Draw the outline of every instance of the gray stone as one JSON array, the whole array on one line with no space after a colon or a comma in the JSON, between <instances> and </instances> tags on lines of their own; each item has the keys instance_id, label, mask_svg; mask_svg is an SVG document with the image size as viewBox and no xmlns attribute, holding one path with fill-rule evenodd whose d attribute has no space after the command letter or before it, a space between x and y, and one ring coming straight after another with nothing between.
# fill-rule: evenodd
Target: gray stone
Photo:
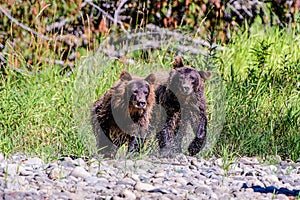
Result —
<instances>
[{"instance_id":1,"label":"gray stone","mask_svg":"<svg viewBox=\"0 0 300 200\"><path fill-rule=\"evenodd\" d=\"M81 158L80 158L73 160L73 164L77 166L85 167L86 165L85 161Z\"/></svg>"},{"instance_id":2,"label":"gray stone","mask_svg":"<svg viewBox=\"0 0 300 200\"><path fill-rule=\"evenodd\" d=\"M34 174L32 170L31 168L31 170L27 168L21 167L20 166L19 171L20 175L23 176L32 176Z\"/></svg>"},{"instance_id":3,"label":"gray stone","mask_svg":"<svg viewBox=\"0 0 300 200\"><path fill-rule=\"evenodd\" d=\"M85 189L88 184L87 182L81 182L83 181L79 182L76 184L77 188L83 188L84 187Z\"/></svg>"},{"instance_id":4,"label":"gray stone","mask_svg":"<svg viewBox=\"0 0 300 200\"><path fill-rule=\"evenodd\" d=\"M270 175L267 176L262 179L264 180L266 185L274 185L278 183L279 181L277 176L275 175L270 174Z\"/></svg>"},{"instance_id":5,"label":"gray stone","mask_svg":"<svg viewBox=\"0 0 300 200\"><path fill-rule=\"evenodd\" d=\"M255 157L243 157L241 158L240 158L239 162L247 165L253 165L251 166L255 165L259 165L259 162L257 158Z\"/></svg>"},{"instance_id":6,"label":"gray stone","mask_svg":"<svg viewBox=\"0 0 300 200\"><path fill-rule=\"evenodd\" d=\"M135 163L136 168L144 169L145 170L153 168L153 163L146 160L137 160Z\"/></svg>"},{"instance_id":7,"label":"gray stone","mask_svg":"<svg viewBox=\"0 0 300 200\"><path fill-rule=\"evenodd\" d=\"M5 172L3 173L9 174L7 175L13 176L17 174L18 173L19 173L20 164L8 164L4 169Z\"/></svg>"},{"instance_id":8,"label":"gray stone","mask_svg":"<svg viewBox=\"0 0 300 200\"><path fill-rule=\"evenodd\" d=\"M87 178L85 180L83 180L89 184L93 184L92 185L96 184L99 180L99 178L97 177L92 176Z\"/></svg>"},{"instance_id":9,"label":"gray stone","mask_svg":"<svg viewBox=\"0 0 300 200\"><path fill-rule=\"evenodd\" d=\"M278 200L289 200L289 196L288 198L285 194L279 194L275 196L275 199Z\"/></svg>"},{"instance_id":10,"label":"gray stone","mask_svg":"<svg viewBox=\"0 0 300 200\"><path fill-rule=\"evenodd\" d=\"M226 200L230 200L231 198L230 194L226 193L222 193L224 194L220 194L218 197L218 199Z\"/></svg>"},{"instance_id":11,"label":"gray stone","mask_svg":"<svg viewBox=\"0 0 300 200\"><path fill-rule=\"evenodd\" d=\"M147 183L137 182L134 187L135 190L142 191L149 191L154 189L156 188L152 185Z\"/></svg>"},{"instance_id":12,"label":"gray stone","mask_svg":"<svg viewBox=\"0 0 300 200\"><path fill-rule=\"evenodd\" d=\"M126 160L122 161L115 163L114 167L115 167L123 171L123 172L132 171L135 169L135 165L134 161L130 160Z\"/></svg>"},{"instance_id":13,"label":"gray stone","mask_svg":"<svg viewBox=\"0 0 300 200\"><path fill-rule=\"evenodd\" d=\"M209 195L212 193L212 189L209 187L205 185L200 186L196 187L194 193L198 194L202 194Z\"/></svg>"},{"instance_id":14,"label":"gray stone","mask_svg":"<svg viewBox=\"0 0 300 200\"><path fill-rule=\"evenodd\" d=\"M169 198L168 196L164 195L159 198L162 200L170 200L175 198Z\"/></svg>"},{"instance_id":15,"label":"gray stone","mask_svg":"<svg viewBox=\"0 0 300 200\"><path fill-rule=\"evenodd\" d=\"M201 167L201 163L200 162L196 160L192 160L191 162L191 166L192 165L198 168Z\"/></svg>"},{"instance_id":16,"label":"gray stone","mask_svg":"<svg viewBox=\"0 0 300 200\"><path fill-rule=\"evenodd\" d=\"M99 192L107 191L108 189L107 190L106 186L98 184L97 184L95 185L94 186L95 190Z\"/></svg>"},{"instance_id":17,"label":"gray stone","mask_svg":"<svg viewBox=\"0 0 300 200\"><path fill-rule=\"evenodd\" d=\"M270 165L269 168L271 171L272 172L276 173L277 171L277 167L274 165Z\"/></svg>"},{"instance_id":18,"label":"gray stone","mask_svg":"<svg viewBox=\"0 0 300 200\"><path fill-rule=\"evenodd\" d=\"M74 176L75 177L79 177L84 179L92 176L91 175L91 174L84 169L85 168L79 167L75 167L71 173L70 175Z\"/></svg>"},{"instance_id":19,"label":"gray stone","mask_svg":"<svg viewBox=\"0 0 300 200\"><path fill-rule=\"evenodd\" d=\"M175 182L180 183L180 184L185 186L186 184L187 186L188 181L184 178L180 177L176 179L175 178Z\"/></svg>"},{"instance_id":20,"label":"gray stone","mask_svg":"<svg viewBox=\"0 0 300 200\"><path fill-rule=\"evenodd\" d=\"M217 195L216 194L212 192L213 193L210 193L209 197L210 195L209 199L214 200L218 200L219 199Z\"/></svg>"},{"instance_id":21,"label":"gray stone","mask_svg":"<svg viewBox=\"0 0 300 200\"><path fill-rule=\"evenodd\" d=\"M220 167L224 166L223 165L223 158L220 158L216 159L214 163L216 163L214 164Z\"/></svg>"},{"instance_id":22,"label":"gray stone","mask_svg":"<svg viewBox=\"0 0 300 200\"><path fill-rule=\"evenodd\" d=\"M236 164L234 164L229 167L230 174L235 175L240 175L244 173L244 170Z\"/></svg>"},{"instance_id":23,"label":"gray stone","mask_svg":"<svg viewBox=\"0 0 300 200\"><path fill-rule=\"evenodd\" d=\"M113 200L122 200L124 199L118 196L114 196L110 199Z\"/></svg>"},{"instance_id":24,"label":"gray stone","mask_svg":"<svg viewBox=\"0 0 300 200\"><path fill-rule=\"evenodd\" d=\"M193 165L189 165L189 169L193 170L197 170L197 167Z\"/></svg>"},{"instance_id":25,"label":"gray stone","mask_svg":"<svg viewBox=\"0 0 300 200\"><path fill-rule=\"evenodd\" d=\"M53 180L56 180L61 178L61 170L57 167L53 167L55 168L52 168L48 174L48 177Z\"/></svg>"},{"instance_id":26,"label":"gray stone","mask_svg":"<svg viewBox=\"0 0 300 200\"><path fill-rule=\"evenodd\" d=\"M243 181L235 181L233 182L229 185L231 190L236 191L240 190L245 184L245 182Z\"/></svg>"},{"instance_id":27,"label":"gray stone","mask_svg":"<svg viewBox=\"0 0 300 200\"><path fill-rule=\"evenodd\" d=\"M136 195L130 190L124 189L120 192L120 196L127 199L131 200L135 200L136 199Z\"/></svg>"},{"instance_id":28,"label":"gray stone","mask_svg":"<svg viewBox=\"0 0 300 200\"><path fill-rule=\"evenodd\" d=\"M44 161L41 159L36 157L34 158L29 158L25 161L22 163L27 166L32 166L30 167L35 168L39 167L44 164Z\"/></svg>"},{"instance_id":29,"label":"gray stone","mask_svg":"<svg viewBox=\"0 0 300 200\"><path fill-rule=\"evenodd\" d=\"M247 185L251 186L255 186L266 187L266 185L261 182L261 181L257 179L254 179L247 181Z\"/></svg>"},{"instance_id":30,"label":"gray stone","mask_svg":"<svg viewBox=\"0 0 300 200\"><path fill-rule=\"evenodd\" d=\"M102 184L103 185L108 185L109 184L109 180L108 179L103 177L99 177L98 179L98 183Z\"/></svg>"},{"instance_id":31,"label":"gray stone","mask_svg":"<svg viewBox=\"0 0 300 200\"><path fill-rule=\"evenodd\" d=\"M181 169L177 169L176 172L178 173L182 173L183 174L187 173L187 170L184 168L179 168Z\"/></svg>"},{"instance_id":32,"label":"gray stone","mask_svg":"<svg viewBox=\"0 0 300 200\"><path fill-rule=\"evenodd\" d=\"M166 171L165 171L162 169L157 169L159 170L155 171L154 177L157 178L166 177Z\"/></svg>"},{"instance_id":33,"label":"gray stone","mask_svg":"<svg viewBox=\"0 0 300 200\"><path fill-rule=\"evenodd\" d=\"M118 181L117 182L118 185L127 185L134 186L136 183L137 182L130 178L125 178L123 179L122 179Z\"/></svg>"},{"instance_id":34,"label":"gray stone","mask_svg":"<svg viewBox=\"0 0 300 200\"><path fill-rule=\"evenodd\" d=\"M68 157L65 157L63 161L62 161L60 165L64 167L67 167L72 168L76 167L76 165L72 159Z\"/></svg>"},{"instance_id":35,"label":"gray stone","mask_svg":"<svg viewBox=\"0 0 300 200\"><path fill-rule=\"evenodd\" d=\"M46 186L42 185L41 187L40 185L39 192L39 193L43 193L48 195L53 193L53 186Z\"/></svg>"},{"instance_id":36,"label":"gray stone","mask_svg":"<svg viewBox=\"0 0 300 200\"><path fill-rule=\"evenodd\" d=\"M5 158L3 153L0 153L0 162L3 162Z\"/></svg>"},{"instance_id":37,"label":"gray stone","mask_svg":"<svg viewBox=\"0 0 300 200\"><path fill-rule=\"evenodd\" d=\"M136 174L132 174L131 177L133 180L137 182L138 181L140 181L140 175Z\"/></svg>"}]
</instances>

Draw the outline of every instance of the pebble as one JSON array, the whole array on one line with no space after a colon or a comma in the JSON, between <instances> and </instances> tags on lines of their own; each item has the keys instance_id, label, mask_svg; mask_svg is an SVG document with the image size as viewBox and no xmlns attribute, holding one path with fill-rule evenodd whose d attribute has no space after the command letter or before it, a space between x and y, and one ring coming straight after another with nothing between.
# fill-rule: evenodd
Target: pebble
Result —
<instances>
[{"instance_id":1,"label":"pebble","mask_svg":"<svg viewBox=\"0 0 300 200\"><path fill-rule=\"evenodd\" d=\"M17 164L8 164L4 169L4 173L7 173L7 175L14 176L18 173L18 169L19 165Z\"/></svg>"},{"instance_id":2,"label":"pebble","mask_svg":"<svg viewBox=\"0 0 300 200\"><path fill-rule=\"evenodd\" d=\"M0 153L0 162L3 162L5 158L3 153Z\"/></svg>"},{"instance_id":3,"label":"pebble","mask_svg":"<svg viewBox=\"0 0 300 200\"><path fill-rule=\"evenodd\" d=\"M156 188L152 185L147 183L137 182L135 186L134 185L135 190L142 191L148 191L153 190Z\"/></svg>"},{"instance_id":4,"label":"pebble","mask_svg":"<svg viewBox=\"0 0 300 200\"><path fill-rule=\"evenodd\" d=\"M223 159L213 157L206 159L179 155L173 158L164 158L151 156L138 160L131 159L123 160L89 160L78 158L67 157L48 163L37 157L28 157L21 153L6 157L0 152L0 199L99 199L139 199L143 200L154 199L224 199L276 199L280 200L297 199L300 195L300 162L283 161L279 160L278 164L267 165L263 163L259 163L259 159L255 157L247 157L231 160L232 164L224 170Z\"/></svg>"},{"instance_id":5,"label":"pebble","mask_svg":"<svg viewBox=\"0 0 300 200\"><path fill-rule=\"evenodd\" d=\"M53 167L55 168L52 168L48 174L48 177L53 180L56 180L60 178L61 176L60 177L61 172L60 174L60 169L57 167Z\"/></svg>"},{"instance_id":6,"label":"pebble","mask_svg":"<svg viewBox=\"0 0 300 200\"><path fill-rule=\"evenodd\" d=\"M130 190L126 189L124 189L120 192L120 196L129 200L135 200L136 199L136 195Z\"/></svg>"},{"instance_id":7,"label":"pebble","mask_svg":"<svg viewBox=\"0 0 300 200\"><path fill-rule=\"evenodd\" d=\"M29 158L23 162L24 165L31 166L33 168L38 167L44 164L44 161L42 159L35 157L33 158Z\"/></svg>"},{"instance_id":8,"label":"pebble","mask_svg":"<svg viewBox=\"0 0 300 200\"><path fill-rule=\"evenodd\" d=\"M72 176L79 178L79 177L85 179L83 178L88 178L92 175L90 173L86 171L83 167L75 167L71 173L71 177Z\"/></svg>"}]
</instances>

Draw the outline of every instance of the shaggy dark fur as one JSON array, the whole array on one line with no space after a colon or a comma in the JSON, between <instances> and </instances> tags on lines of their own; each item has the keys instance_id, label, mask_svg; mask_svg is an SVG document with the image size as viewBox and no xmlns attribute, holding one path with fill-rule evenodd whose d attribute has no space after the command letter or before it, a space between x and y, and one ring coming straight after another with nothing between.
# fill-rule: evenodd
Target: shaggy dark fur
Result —
<instances>
[{"instance_id":1,"label":"shaggy dark fur","mask_svg":"<svg viewBox=\"0 0 300 200\"><path fill-rule=\"evenodd\" d=\"M152 73L144 79L137 77L132 77L128 72L124 71L120 74L120 79L115 83L113 87L109 90L94 103L92 109L92 119L91 121L96 139L99 153L104 155L104 157L114 157L116 152L124 143L128 142L128 152L138 152L143 145L144 138L148 131L153 104L155 103L155 94L153 85L155 81L155 77Z\"/></svg>"},{"instance_id":2,"label":"shaggy dark fur","mask_svg":"<svg viewBox=\"0 0 300 200\"><path fill-rule=\"evenodd\" d=\"M162 155L168 156L177 152L182 152L182 142L183 138L187 133L188 124L190 124L195 134L195 137L189 145L188 150L189 154L193 156L200 152L204 145L206 138L207 121L206 104L206 99L204 95L204 81L211 77L211 73L206 71L198 71L191 67L184 65L183 60L179 57L177 57L174 62L172 71L171 70L167 79L162 79L158 81L155 92L156 98L156 103L161 105L165 109L166 115L166 120L161 129L156 135Z\"/></svg>"}]
</instances>

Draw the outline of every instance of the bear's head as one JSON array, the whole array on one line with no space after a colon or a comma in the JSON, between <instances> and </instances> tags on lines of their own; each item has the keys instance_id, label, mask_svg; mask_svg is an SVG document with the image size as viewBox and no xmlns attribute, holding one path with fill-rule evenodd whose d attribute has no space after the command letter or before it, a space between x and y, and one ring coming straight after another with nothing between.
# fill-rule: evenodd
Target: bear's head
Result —
<instances>
[{"instance_id":1,"label":"bear's head","mask_svg":"<svg viewBox=\"0 0 300 200\"><path fill-rule=\"evenodd\" d=\"M204 90L204 81L210 78L211 77L211 73L207 71L199 70L195 70L197 69L187 66L185 66L181 57L176 57L173 64L173 68L170 73L169 86L172 91L178 95L186 96L190 95L194 92L199 93L201 94Z\"/></svg>"},{"instance_id":2,"label":"bear's head","mask_svg":"<svg viewBox=\"0 0 300 200\"><path fill-rule=\"evenodd\" d=\"M154 92L153 85L155 81L155 75L153 74L148 75L145 79L141 78L133 77L126 71L122 71L120 76L120 80L124 82L127 82L125 89L126 100L129 101L129 106L132 107L136 109L146 109L149 105L154 103Z\"/></svg>"}]
</instances>

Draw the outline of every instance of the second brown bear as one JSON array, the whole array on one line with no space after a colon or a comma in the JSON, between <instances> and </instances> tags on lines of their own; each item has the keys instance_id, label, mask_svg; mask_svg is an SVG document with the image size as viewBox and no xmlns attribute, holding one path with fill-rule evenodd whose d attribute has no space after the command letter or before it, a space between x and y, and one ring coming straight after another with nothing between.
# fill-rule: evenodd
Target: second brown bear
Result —
<instances>
[{"instance_id":1,"label":"second brown bear","mask_svg":"<svg viewBox=\"0 0 300 200\"><path fill-rule=\"evenodd\" d=\"M173 154L182 152L182 145L183 137L188 133L188 125L190 124L195 136L188 147L188 151L191 156L193 156L200 152L205 143L207 126L206 99L204 93L204 81L210 78L211 73L207 71L199 71L191 67L184 65L182 58L176 57L172 68L167 79L159 81L155 91L156 99L156 103L163 107L164 111L161 109L156 110L154 116L162 116L156 112L166 112L166 120L161 129L157 132L156 137L158 141L160 150L163 156L169 156ZM160 119L154 119L155 122L160 121Z\"/></svg>"}]
</instances>

